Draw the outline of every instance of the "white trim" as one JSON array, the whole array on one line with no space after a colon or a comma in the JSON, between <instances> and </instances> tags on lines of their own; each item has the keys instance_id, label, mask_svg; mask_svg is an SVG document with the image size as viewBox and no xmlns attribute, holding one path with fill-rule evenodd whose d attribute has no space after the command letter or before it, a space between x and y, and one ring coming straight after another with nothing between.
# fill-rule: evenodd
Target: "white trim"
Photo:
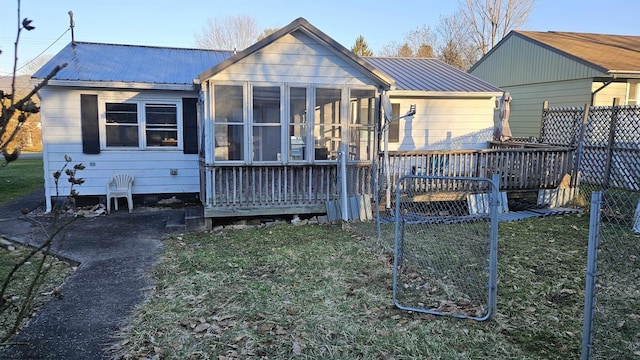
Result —
<instances>
[{"instance_id":1,"label":"white trim","mask_svg":"<svg viewBox=\"0 0 640 360\"><path fill-rule=\"evenodd\" d=\"M434 97L467 98L489 98L498 96L502 96L502 92L457 92L435 91L425 91L403 90L394 90L388 91L389 97L401 97L405 98L409 97Z\"/></svg>"},{"instance_id":2,"label":"white trim","mask_svg":"<svg viewBox=\"0 0 640 360\"><path fill-rule=\"evenodd\" d=\"M54 79L48 81L47 85L50 86L76 87L93 88L122 89L151 90L168 90L191 91L196 91L198 87L193 84L170 84L148 83L125 82L113 81L93 81L71 80L52 80Z\"/></svg>"}]
</instances>

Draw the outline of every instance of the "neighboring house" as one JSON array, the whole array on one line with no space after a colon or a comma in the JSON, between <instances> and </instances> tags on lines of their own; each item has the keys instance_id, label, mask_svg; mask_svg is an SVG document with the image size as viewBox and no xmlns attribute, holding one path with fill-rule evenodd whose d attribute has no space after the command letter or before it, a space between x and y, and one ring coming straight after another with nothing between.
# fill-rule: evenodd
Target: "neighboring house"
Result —
<instances>
[{"instance_id":1,"label":"neighboring house","mask_svg":"<svg viewBox=\"0 0 640 360\"><path fill-rule=\"evenodd\" d=\"M589 104L597 106L612 105L614 98L620 98L620 105L636 105L640 100L640 36L630 36L561 32L512 31L470 69L469 73L498 86L512 95L510 123L514 137L538 136L540 132L541 109L544 101L549 101L551 106L582 106Z\"/></svg>"},{"instance_id":2,"label":"neighboring house","mask_svg":"<svg viewBox=\"0 0 640 360\"><path fill-rule=\"evenodd\" d=\"M88 167L79 175L86 179L79 191L81 195L103 197L108 179L119 172L135 176L133 194L161 197L173 194L192 194L204 203L206 217L214 217L325 212L325 202L337 199L343 190L338 182L338 157L341 152L347 154L348 194L372 194L371 168L376 148L374 124L379 121L379 97L388 91L397 113L406 112L410 104L417 104L418 113L396 125L395 149L485 148L490 132L498 89L434 60L360 58L301 18L237 54L233 52L86 43L70 44L34 75L35 80L45 77L56 64L69 63L41 91L45 174L61 168L65 153ZM45 186L48 208L56 190L52 179L47 176Z\"/></svg>"}]
</instances>

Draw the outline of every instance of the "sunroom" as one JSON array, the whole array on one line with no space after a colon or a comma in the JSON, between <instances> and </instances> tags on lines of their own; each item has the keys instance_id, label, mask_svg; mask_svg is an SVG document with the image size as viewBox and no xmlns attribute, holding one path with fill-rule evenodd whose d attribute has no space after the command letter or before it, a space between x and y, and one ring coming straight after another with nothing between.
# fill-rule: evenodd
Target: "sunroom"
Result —
<instances>
[{"instance_id":1,"label":"sunroom","mask_svg":"<svg viewBox=\"0 0 640 360\"><path fill-rule=\"evenodd\" d=\"M205 206L205 217L228 217L252 215L323 213L327 202L357 195L372 194L372 161L376 153L375 125L379 118L379 97L393 82L301 18L284 28L200 75L201 90L200 123L200 157L201 197Z\"/></svg>"}]
</instances>

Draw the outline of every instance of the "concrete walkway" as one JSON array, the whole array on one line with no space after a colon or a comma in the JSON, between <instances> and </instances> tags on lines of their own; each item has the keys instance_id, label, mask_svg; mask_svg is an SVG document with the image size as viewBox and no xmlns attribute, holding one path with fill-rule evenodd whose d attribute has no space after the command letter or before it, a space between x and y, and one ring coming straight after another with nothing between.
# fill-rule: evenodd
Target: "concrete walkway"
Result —
<instances>
[{"instance_id":1,"label":"concrete walkway","mask_svg":"<svg viewBox=\"0 0 640 360\"><path fill-rule=\"evenodd\" d=\"M81 264L62 287L64 297L60 299L55 298L45 305L13 341L27 345L14 345L0 348L0 359L106 359L109 354L106 350L114 341L114 335L126 321L134 307L144 299L146 289L151 284L146 274L158 258L163 239L169 232L166 226L167 219L180 210L169 210L149 208L135 208L132 214L127 213L126 207L109 215L92 218L81 218L67 227L62 235L57 238L54 252ZM17 242L34 245L45 241L40 228L22 219L20 208L36 209L44 204L44 192L40 191L0 208L0 235Z\"/></svg>"}]
</instances>

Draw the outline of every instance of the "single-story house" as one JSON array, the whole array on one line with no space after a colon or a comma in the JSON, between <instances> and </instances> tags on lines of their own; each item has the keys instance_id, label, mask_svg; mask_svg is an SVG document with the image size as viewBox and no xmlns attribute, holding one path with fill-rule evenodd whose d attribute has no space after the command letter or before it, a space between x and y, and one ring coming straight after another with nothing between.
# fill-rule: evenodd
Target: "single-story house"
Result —
<instances>
[{"instance_id":1,"label":"single-story house","mask_svg":"<svg viewBox=\"0 0 640 360\"><path fill-rule=\"evenodd\" d=\"M498 86L512 95L510 121L513 136L520 137L538 136L540 132L541 111L543 102L547 101L553 106L583 106L587 104L595 106L611 106L614 98L620 98L620 105L637 105L640 100L640 36L632 36L561 32L512 31L470 69L468 73Z\"/></svg>"},{"instance_id":2,"label":"single-story house","mask_svg":"<svg viewBox=\"0 0 640 360\"><path fill-rule=\"evenodd\" d=\"M326 202L337 199L345 190L339 185L348 183L348 194L372 194L372 163L378 148L376 124L380 123L380 96L389 95L395 114L404 115L411 104L417 104L417 114L391 125L394 150L462 148L483 148L491 137L495 100L501 93L500 89L433 59L383 59L358 57L304 19L300 18L241 52L73 42L63 49L33 76L35 82L43 78L58 64L68 63L40 92L45 175L63 166L65 154L87 166L80 174L86 181L78 190L81 196L94 196L103 201L108 181L113 175L124 173L134 176L133 194L150 198L189 194L203 202L206 217L312 213L324 212ZM45 186L48 210L56 193L54 180L46 175ZM346 181L338 182L340 154L346 157Z\"/></svg>"}]
</instances>

